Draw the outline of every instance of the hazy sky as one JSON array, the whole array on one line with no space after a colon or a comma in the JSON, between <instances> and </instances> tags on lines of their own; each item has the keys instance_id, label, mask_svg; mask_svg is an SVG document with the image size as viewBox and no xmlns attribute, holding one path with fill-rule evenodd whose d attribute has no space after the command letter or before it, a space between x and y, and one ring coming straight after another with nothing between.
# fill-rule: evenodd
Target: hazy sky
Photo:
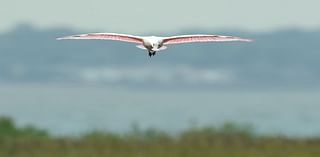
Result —
<instances>
[{"instance_id":1,"label":"hazy sky","mask_svg":"<svg viewBox=\"0 0 320 157\"><path fill-rule=\"evenodd\" d=\"M141 33L153 31L161 32L168 31L176 31L195 28L214 29L241 29L253 31L263 31L273 29L283 29L289 27L311 29L315 29L320 28L320 0L217 0L137 0L92 0L88 1L74 0L30 0L26 1L16 0L5 0L1 2L0 11L1 22L0 25L0 31L8 30L19 23L31 23L40 28L49 28L58 26L75 28L85 30L99 30L119 32Z\"/></svg>"}]
</instances>

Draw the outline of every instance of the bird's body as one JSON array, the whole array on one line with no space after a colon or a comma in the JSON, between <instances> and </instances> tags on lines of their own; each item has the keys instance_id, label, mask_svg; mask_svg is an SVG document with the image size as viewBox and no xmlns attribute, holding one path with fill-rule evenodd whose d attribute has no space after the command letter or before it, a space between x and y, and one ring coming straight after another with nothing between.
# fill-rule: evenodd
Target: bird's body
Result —
<instances>
[{"instance_id":1,"label":"bird's body","mask_svg":"<svg viewBox=\"0 0 320 157\"><path fill-rule=\"evenodd\" d=\"M163 39L162 37L150 36L148 37L143 37L143 44L142 42L143 47L147 49L149 53L149 56L154 55L155 55L156 52L162 50L163 46Z\"/></svg>"},{"instance_id":2,"label":"bird's body","mask_svg":"<svg viewBox=\"0 0 320 157\"><path fill-rule=\"evenodd\" d=\"M167 48L166 45L183 43L198 42L208 42L229 41L244 41L248 42L252 40L249 39L245 39L237 37L228 36L214 35L205 35L201 34L191 35L184 35L167 37L149 36L137 36L125 34L111 33L89 33L91 34L86 34L67 36L68 37L57 38L58 40L69 39L91 39L110 40L114 40L135 43L140 44L136 46L142 49L146 49L149 53L150 57L155 55L157 51L163 50Z\"/></svg>"}]
</instances>

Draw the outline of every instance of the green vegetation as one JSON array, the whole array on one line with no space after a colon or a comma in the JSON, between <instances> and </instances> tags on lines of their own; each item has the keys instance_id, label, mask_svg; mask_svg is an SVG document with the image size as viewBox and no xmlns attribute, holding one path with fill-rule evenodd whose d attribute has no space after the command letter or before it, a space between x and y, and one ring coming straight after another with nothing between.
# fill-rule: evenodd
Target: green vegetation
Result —
<instances>
[{"instance_id":1,"label":"green vegetation","mask_svg":"<svg viewBox=\"0 0 320 157\"><path fill-rule=\"evenodd\" d=\"M320 156L320 138L300 139L281 137L271 137L255 136L250 128L229 123L217 128L212 127L202 128L192 128L177 135L170 135L164 132L154 129L142 130L137 127L133 127L132 131L124 134L120 134L98 131L88 133L79 137L51 137L46 131L30 127L20 128L16 127L12 120L4 117L0 118L0 157L206 157L210 156L223 157L315 157Z\"/></svg>"}]
</instances>

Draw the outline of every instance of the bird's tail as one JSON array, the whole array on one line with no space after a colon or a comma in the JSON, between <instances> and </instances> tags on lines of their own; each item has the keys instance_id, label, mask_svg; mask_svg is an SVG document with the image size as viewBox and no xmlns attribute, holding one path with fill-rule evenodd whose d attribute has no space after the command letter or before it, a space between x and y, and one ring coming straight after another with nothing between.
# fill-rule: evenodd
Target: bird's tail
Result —
<instances>
[{"instance_id":1,"label":"bird's tail","mask_svg":"<svg viewBox=\"0 0 320 157\"><path fill-rule=\"evenodd\" d=\"M163 46L158 49L160 50L164 50L168 48L165 46Z\"/></svg>"},{"instance_id":2,"label":"bird's tail","mask_svg":"<svg viewBox=\"0 0 320 157\"><path fill-rule=\"evenodd\" d=\"M135 47L142 49L147 50L143 45L138 45Z\"/></svg>"}]
</instances>

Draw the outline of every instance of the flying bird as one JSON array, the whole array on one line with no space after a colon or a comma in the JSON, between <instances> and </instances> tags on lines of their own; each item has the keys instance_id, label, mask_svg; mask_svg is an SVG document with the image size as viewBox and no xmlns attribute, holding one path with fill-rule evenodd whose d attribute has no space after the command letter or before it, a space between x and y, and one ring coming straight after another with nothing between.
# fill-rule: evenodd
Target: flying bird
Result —
<instances>
[{"instance_id":1,"label":"flying bird","mask_svg":"<svg viewBox=\"0 0 320 157\"><path fill-rule=\"evenodd\" d=\"M210 42L233 41L238 41L249 42L253 40L230 36L214 35L199 34L189 35L183 35L167 37L149 36L138 36L126 34L110 33L90 33L88 34L84 34L67 36L65 37L57 38L57 40L72 39L86 39L109 40L113 40L134 43L136 43L138 48L147 50L150 57L155 55L157 51L163 50L167 48L167 45L184 43L199 42Z\"/></svg>"}]
</instances>

